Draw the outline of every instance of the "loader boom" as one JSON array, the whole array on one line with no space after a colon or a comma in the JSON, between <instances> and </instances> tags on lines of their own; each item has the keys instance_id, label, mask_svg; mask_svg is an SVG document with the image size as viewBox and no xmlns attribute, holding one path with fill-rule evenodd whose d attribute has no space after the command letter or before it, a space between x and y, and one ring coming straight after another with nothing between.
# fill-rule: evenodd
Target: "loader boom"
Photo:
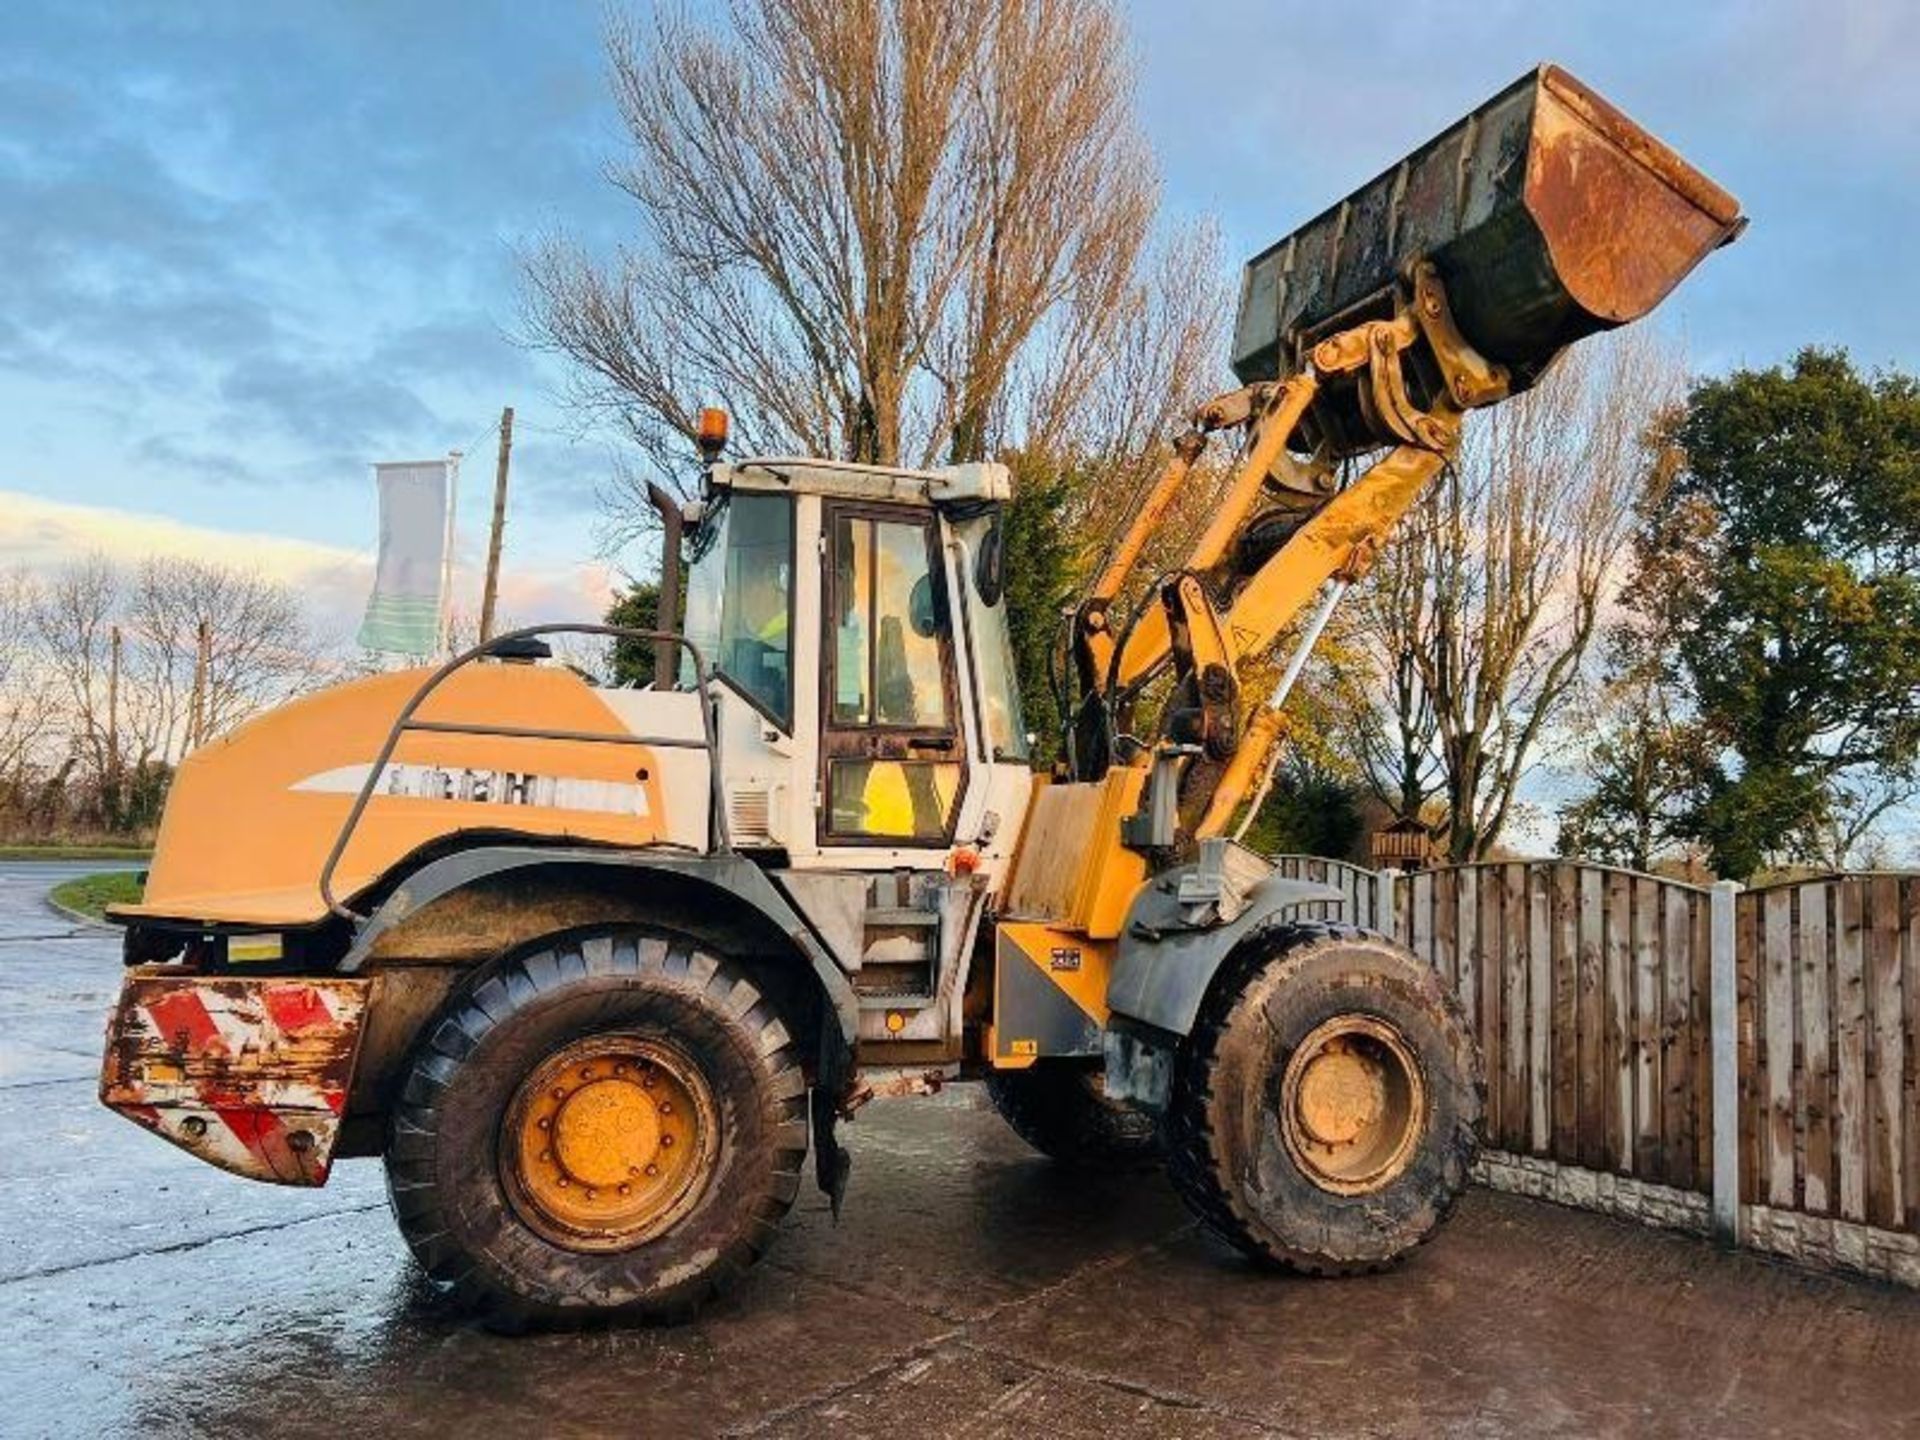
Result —
<instances>
[{"instance_id":1,"label":"loader boom","mask_svg":"<svg viewBox=\"0 0 1920 1440\"><path fill-rule=\"evenodd\" d=\"M1283 725L1277 694L1246 715L1240 691L1245 667L1262 661L1331 581L1335 598L1363 575L1398 522L1455 457L1466 412L1500 403L1532 385L1571 342L1643 315L1711 249L1734 238L1745 224L1733 199L1564 71L1544 65L1248 265L1236 334L1236 366L1246 386L1202 405L1073 615L1068 638L1076 686L1066 744L1072 774L1089 781L1117 762L1144 766L1177 749L1182 844L1220 834L1269 768ZM1122 625L1115 614L1137 564L1215 433L1240 432L1242 451L1184 565L1149 584ZM1136 713L1158 681L1166 686L1154 725L1136 734ZM1359 475L1341 484L1341 461L1364 461Z\"/></svg>"}]
</instances>

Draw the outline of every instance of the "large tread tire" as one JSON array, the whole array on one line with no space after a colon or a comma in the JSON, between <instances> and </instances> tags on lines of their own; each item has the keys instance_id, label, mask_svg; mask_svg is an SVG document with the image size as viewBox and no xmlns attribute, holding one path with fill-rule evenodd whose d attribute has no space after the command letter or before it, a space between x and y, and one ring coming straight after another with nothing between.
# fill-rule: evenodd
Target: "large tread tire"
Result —
<instances>
[{"instance_id":1,"label":"large tread tire","mask_svg":"<svg viewBox=\"0 0 1920 1440\"><path fill-rule=\"evenodd\" d=\"M1025 1069L993 1072L985 1082L992 1104L1009 1126L1034 1149L1069 1168L1094 1171L1127 1172L1158 1168L1162 1158L1157 1122L1153 1114L1107 1097L1102 1067L1073 1062L1042 1060Z\"/></svg>"},{"instance_id":2,"label":"large tread tire","mask_svg":"<svg viewBox=\"0 0 1920 1440\"><path fill-rule=\"evenodd\" d=\"M682 1321L737 1280L768 1247L797 1192L808 1143L807 1090L799 1052L781 1018L739 968L681 936L627 927L610 933L571 937L495 964L468 983L419 1043L390 1119L385 1158L390 1202L407 1243L434 1286L494 1328L513 1331L607 1319ZM592 1251L555 1245L527 1224L509 1196L501 1156L506 1113L521 1082L562 1046L598 1034L636 1035L671 1044L697 1065L710 1090L718 1120L718 1150L700 1199L666 1231L624 1250Z\"/></svg>"},{"instance_id":3,"label":"large tread tire","mask_svg":"<svg viewBox=\"0 0 1920 1440\"><path fill-rule=\"evenodd\" d=\"M1315 1275L1347 1275L1382 1270L1435 1234L1464 1190L1476 1149L1485 1091L1481 1061L1460 1005L1431 967L1384 937L1343 927L1297 926L1225 966L1177 1060L1166 1128L1169 1177L1206 1228L1256 1260ZM1282 1138L1278 1112L1280 1079L1296 1047L1334 1016L1356 1013L1385 1020L1405 1038L1422 1071L1427 1103L1405 1168L1381 1188L1362 1194L1333 1194L1298 1165Z\"/></svg>"}]
</instances>

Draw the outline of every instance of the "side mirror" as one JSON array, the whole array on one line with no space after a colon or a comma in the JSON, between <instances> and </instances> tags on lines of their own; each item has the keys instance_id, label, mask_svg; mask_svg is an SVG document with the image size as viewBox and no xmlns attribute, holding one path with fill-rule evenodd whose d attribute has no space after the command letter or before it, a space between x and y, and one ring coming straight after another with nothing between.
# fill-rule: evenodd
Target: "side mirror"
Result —
<instances>
[{"instance_id":1,"label":"side mirror","mask_svg":"<svg viewBox=\"0 0 1920 1440\"><path fill-rule=\"evenodd\" d=\"M983 604L990 608L998 605L1004 591L1005 547L1004 518L1002 510L996 506L976 556L974 582Z\"/></svg>"},{"instance_id":2,"label":"side mirror","mask_svg":"<svg viewBox=\"0 0 1920 1440\"><path fill-rule=\"evenodd\" d=\"M915 582L909 595L909 621L915 634L923 638L930 638L937 633L940 619L931 576L923 573Z\"/></svg>"}]
</instances>

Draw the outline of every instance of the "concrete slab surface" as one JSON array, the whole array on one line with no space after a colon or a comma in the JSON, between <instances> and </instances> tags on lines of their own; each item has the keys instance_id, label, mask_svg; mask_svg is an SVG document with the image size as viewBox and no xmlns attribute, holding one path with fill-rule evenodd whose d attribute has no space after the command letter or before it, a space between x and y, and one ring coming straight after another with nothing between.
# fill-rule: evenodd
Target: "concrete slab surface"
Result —
<instances>
[{"instance_id":1,"label":"concrete slab surface","mask_svg":"<svg viewBox=\"0 0 1920 1440\"><path fill-rule=\"evenodd\" d=\"M1073 1177L1030 1153L968 1085L928 1102L876 1102L845 1129L856 1163L847 1208L836 1226L818 1193L804 1191L778 1247L736 1293L686 1327L501 1338L450 1314L422 1282L391 1225L377 1162L347 1162L320 1192L264 1187L216 1172L108 1113L93 1100L93 1058L118 979L116 936L60 921L40 900L57 867L0 864L0 1369L0 1435L526 1435L987 1437L1347 1435L1885 1436L1920 1433L1920 1295L1725 1255L1701 1241L1479 1191L1437 1240L1390 1275L1328 1283L1259 1272L1195 1228L1160 1176Z\"/></svg>"}]
</instances>

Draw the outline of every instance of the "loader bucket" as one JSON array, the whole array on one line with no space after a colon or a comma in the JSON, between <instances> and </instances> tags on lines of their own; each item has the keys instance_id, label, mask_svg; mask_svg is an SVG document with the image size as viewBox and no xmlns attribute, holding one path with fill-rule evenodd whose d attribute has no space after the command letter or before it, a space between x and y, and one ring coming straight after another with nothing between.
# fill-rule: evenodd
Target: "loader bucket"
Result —
<instances>
[{"instance_id":1,"label":"loader bucket","mask_svg":"<svg viewBox=\"0 0 1920 1440\"><path fill-rule=\"evenodd\" d=\"M1658 304L1710 251L1734 238L1744 226L1736 200L1582 83L1556 66L1542 64L1394 167L1247 263L1235 331L1232 365L1243 383L1276 378L1299 367L1314 342L1353 323L1390 314L1395 290L1418 260L1435 263L1464 340L1489 360L1508 368L1514 393L1527 388L1562 349L1584 336L1640 318Z\"/></svg>"}]
</instances>

